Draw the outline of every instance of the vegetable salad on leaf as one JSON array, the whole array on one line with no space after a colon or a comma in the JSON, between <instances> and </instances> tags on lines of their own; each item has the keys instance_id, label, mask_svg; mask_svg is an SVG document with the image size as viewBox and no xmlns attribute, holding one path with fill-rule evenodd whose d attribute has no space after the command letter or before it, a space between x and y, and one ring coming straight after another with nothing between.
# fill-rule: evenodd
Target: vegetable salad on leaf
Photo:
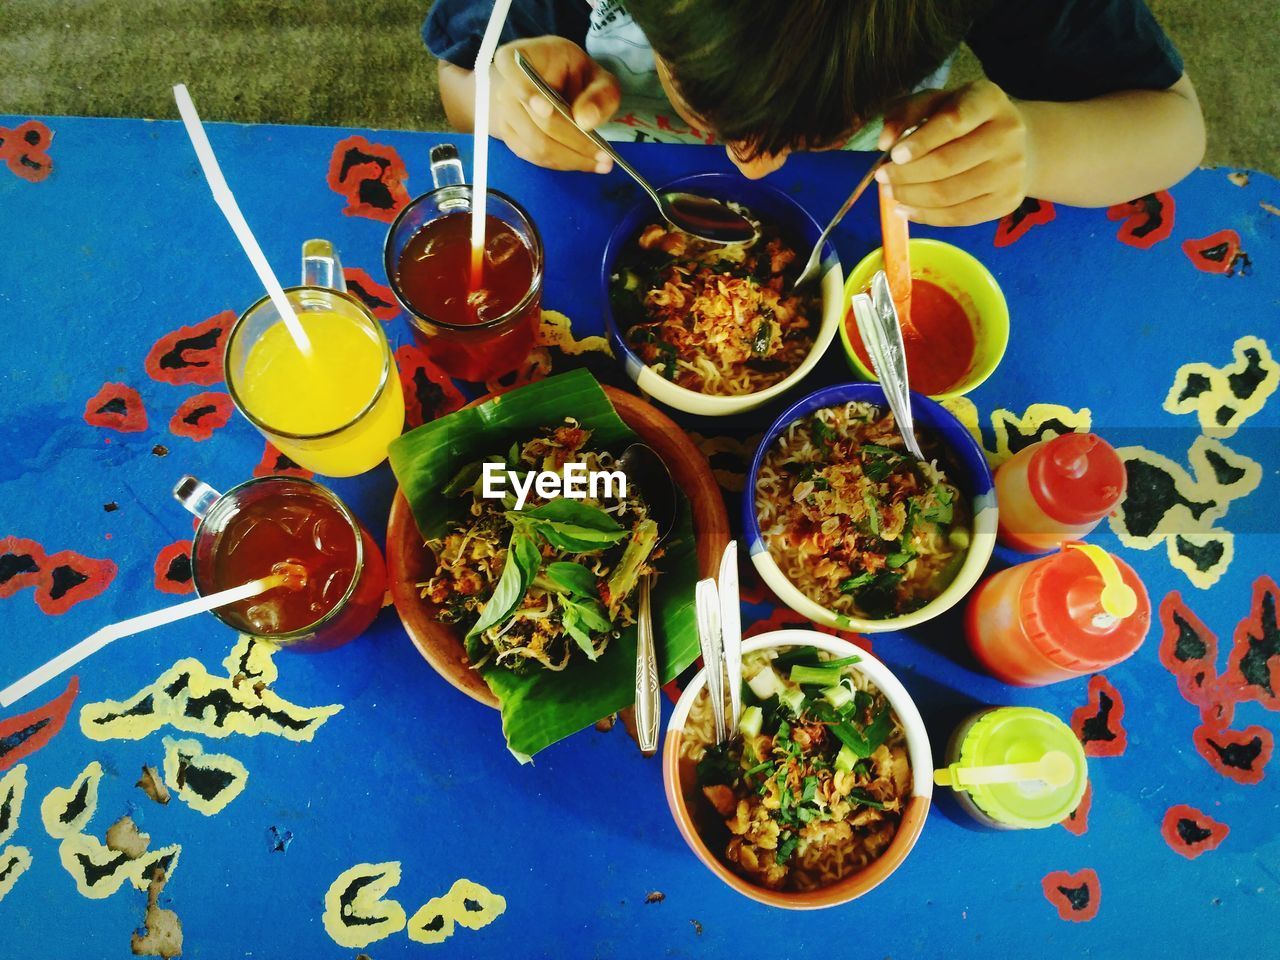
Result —
<instances>
[{"instance_id":1,"label":"vegetable salad on leaf","mask_svg":"<svg viewBox=\"0 0 1280 960\"><path fill-rule=\"evenodd\" d=\"M482 462L466 464L444 489L465 501L465 517L452 523L448 532L427 542L439 563L437 575L420 585L424 596L438 606L440 620L466 627L465 650L474 669L491 663L516 672L540 669L563 671L575 655L597 661L621 628L635 623L632 599L640 579L654 570L658 530L637 490L629 489L624 496L605 495L600 499L540 499L534 496L518 511L511 493L501 500L481 496ZM592 434L570 418L490 461L516 472L560 471L566 463L584 463L588 471L611 470L614 464L611 454L586 449Z\"/></svg>"},{"instance_id":2,"label":"vegetable salad on leaf","mask_svg":"<svg viewBox=\"0 0 1280 960\"><path fill-rule=\"evenodd\" d=\"M636 626L629 622L634 581L655 565L652 606L661 682L668 682L691 664L698 653L693 591L698 575L692 512L679 492L677 519L658 557L639 527L644 504L585 503L593 512L559 515L535 498L516 511L513 504L497 504L485 517L485 541L493 553L478 559L457 540L452 541L455 573L436 568L424 583L445 577L436 587L443 602L422 601L433 618L445 607L455 620L425 640L447 657L460 660L467 646L482 663L476 669L499 703L508 749L522 760L634 703ZM621 451L639 438L619 416L605 391L588 371L580 369L532 383L447 415L403 435L390 445L390 463L424 542L441 543L480 519L472 515L473 498L467 492L480 476L486 457L515 463L531 440L546 442L546 430L572 416L595 451ZM498 662L508 635L519 628L522 641L511 648L539 649L553 665L566 660L563 670L548 669L536 658L513 652ZM558 620L553 641L531 621L538 597ZM522 527L510 577L491 613L485 613L507 569L507 557L515 527ZM483 615L497 618L466 640ZM540 636L531 644L525 632L536 630Z\"/></svg>"},{"instance_id":3,"label":"vegetable salad on leaf","mask_svg":"<svg viewBox=\"0 0 1280 960\"><path fill-rule=\"evenodd\" d=\"M856 671L857 655L837 660L809 647L752 653L744 661L743 710L736 736L716 746L709 721L710 706L705 693L698 699L684 732L681 754L696 762L696 783L704 801L699 832L731 869L758 885L773 889L809 890L828 885L864 867L886 851L896 832L910 791L911 773L903 729L884 695Z\"/></svg>"}]
</instances>

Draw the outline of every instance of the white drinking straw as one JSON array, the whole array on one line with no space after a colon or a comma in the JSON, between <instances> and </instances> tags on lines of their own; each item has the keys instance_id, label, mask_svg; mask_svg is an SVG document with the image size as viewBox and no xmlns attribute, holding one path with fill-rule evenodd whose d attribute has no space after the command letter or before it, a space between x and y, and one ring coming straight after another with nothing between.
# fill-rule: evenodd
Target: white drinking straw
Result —
<instances>
[{"instance_id":1,"label":"white drinking straw","mask_svg":"<svg viewBox=\"0 0 1280 960\"><path fill-rule=\"evenodd\" d=\"M68 649L4 689L0 691L0 707L8 707L37 688L66 671L113 641L229 604L256 596L284 583L288 577L279 574L246 583L240 586L106 626Z\"/></svg>"},{"instance_id":2,"label":"white drinking straw","mask_svg":"<svg viewBox=\"0 0 1280 960\"><path fill-rule=\"evenodd\" d=\"M288 300L279 281L275 276L226 182L201 121L185 84L178 84L173 87L175 99L183 122L213 196L243 248L299 350L305 355L310 353L310 343L292 305Z\"/></svg>"},{"instance_id":3,"label":"white drinking straw","mask_svg":"<svg viewBox=\"0 0 1280 960\"><path fill-rule=\"evenodd\" d=\"M502 29L512 0L495 0L475 61L473 74L475 83L474 136L474 156L472 185L471 238L473 282L477 281L485 242L487 194L487 167L490 121L489 113L490 69Z\"/></svg>"}]
</instances>

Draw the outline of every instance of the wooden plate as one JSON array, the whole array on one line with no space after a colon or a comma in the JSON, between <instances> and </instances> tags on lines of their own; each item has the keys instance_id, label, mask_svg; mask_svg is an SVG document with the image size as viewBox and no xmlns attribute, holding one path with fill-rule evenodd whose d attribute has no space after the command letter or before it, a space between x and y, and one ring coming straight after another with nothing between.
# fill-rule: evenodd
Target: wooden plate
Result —
<instances>
[{"instance_id":1,"label":"wooden plate","mask_svg":"<svg viewBox=\"0 0 1280 960\"><path fill-rule=\"evenodd\" d=\"M448 682L473 699L497 709L498 702L480 675L471 669L462 643L462 635L455 626L435 621L432 603L420 597L417 585L436 574L435 559L423 541L403 493L398 489L390 513L386 544L386 554L393 601L407 633L423 657ZM640 398L608 386L602 387L622 420L666 461L676 484L691 504L698 565L701 577L715 577L730 534L724 501L707 460L684 431L668 417ZM480 404L491 397L484 397L474 402Z\"/></svg>"}]
</instances>

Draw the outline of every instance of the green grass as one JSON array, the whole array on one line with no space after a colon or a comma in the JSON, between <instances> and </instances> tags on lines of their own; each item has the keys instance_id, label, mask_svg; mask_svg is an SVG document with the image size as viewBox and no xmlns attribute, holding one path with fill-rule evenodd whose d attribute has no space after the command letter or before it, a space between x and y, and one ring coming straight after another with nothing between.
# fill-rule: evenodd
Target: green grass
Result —
<instances>
[{"instance_id":1,"label":"green grass","mask_svg":"<svg viewBox=\"0 0 1280 960\"><path fill-rule=\"evenodd\" d=\"M176 117L169 87L184 80L206 119L443 130L445 123L436 88L435 66L421 42L420 27L430 3L419 0L185 0L0 0L0 113ZM1237 0L1228 7L1199 0L1148 0L1182 52L1202 102L1209 129L1208 164L1251 167L1280 175L1280 31L1275 30L1275 0ZM958 63L957 79L977 75L978 65L966 54Z\"/></svg>"}]
</instances>

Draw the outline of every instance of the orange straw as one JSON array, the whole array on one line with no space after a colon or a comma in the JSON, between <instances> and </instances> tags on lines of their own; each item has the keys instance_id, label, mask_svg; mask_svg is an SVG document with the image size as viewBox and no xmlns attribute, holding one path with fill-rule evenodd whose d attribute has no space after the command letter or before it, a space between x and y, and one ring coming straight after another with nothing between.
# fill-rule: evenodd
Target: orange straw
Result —
<instances>
[{"instance_id":1,"label":"orange straw","mask_svg":"<svg viewBox=\"0 0 1280 960\"><path fill-rule=\"evenodd\" d=\"M900 324L905 332L912 329L910 314L912 285L909 246L909 226L907 218L897 210L890 186L885 183L879 183L879 194L884 266L891 295L898 312Z\"/></svg>"}]
</instances>

